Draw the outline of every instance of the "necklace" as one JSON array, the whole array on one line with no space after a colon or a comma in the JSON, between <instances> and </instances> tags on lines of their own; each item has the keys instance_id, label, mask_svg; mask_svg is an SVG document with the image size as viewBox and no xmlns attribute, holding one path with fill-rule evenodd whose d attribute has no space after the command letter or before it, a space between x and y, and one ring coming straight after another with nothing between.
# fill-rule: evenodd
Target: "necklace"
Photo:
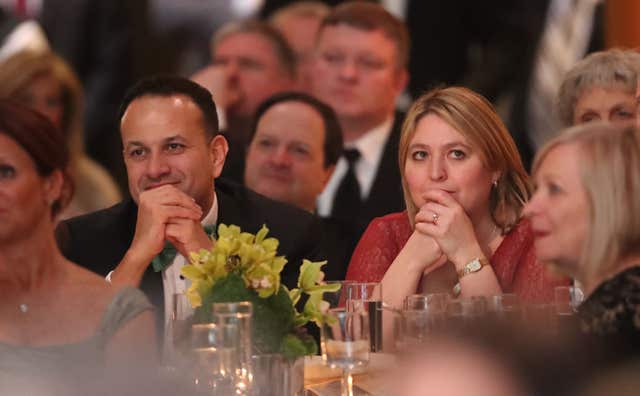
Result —
<instances>
[{"instance_id":1,"label":"necklace","mask_svg":"<svg viewBox=\"0 0 640 396\"><path fill-rule=\"evenodd\" d=\"M23 313L27 313L29 309L28 305L26 303L23 303L19 304L19 310Z\"/></svg>"}]
</instances>

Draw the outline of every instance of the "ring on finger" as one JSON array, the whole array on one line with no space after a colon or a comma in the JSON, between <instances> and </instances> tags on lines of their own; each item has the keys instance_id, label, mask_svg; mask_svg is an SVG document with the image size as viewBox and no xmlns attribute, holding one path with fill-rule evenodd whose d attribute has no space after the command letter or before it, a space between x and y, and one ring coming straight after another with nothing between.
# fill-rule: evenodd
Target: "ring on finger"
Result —
<instances>
[{"instance_id":1,"label":"ring on finger","mask_svg":"<svg viewBox=\"0 0 640 396\"><path fill-rule=\"evenodd\" d=\"M432 216L432 221L434 225L437 225L439 217L439 216L437 213L433 213Z\"/></svg>"}]
</instances>

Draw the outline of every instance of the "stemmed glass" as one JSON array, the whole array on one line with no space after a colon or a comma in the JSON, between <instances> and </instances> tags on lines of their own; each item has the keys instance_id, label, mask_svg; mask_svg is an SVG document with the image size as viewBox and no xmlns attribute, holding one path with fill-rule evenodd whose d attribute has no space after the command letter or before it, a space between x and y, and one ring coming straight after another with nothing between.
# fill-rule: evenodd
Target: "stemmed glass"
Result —
<instances>
[{"instance_id":1,"label":"stemmed glass","mask_svg":"<svg viewBox=\"0 0 640 396\"><path fill-rule=\"evenodd\" d=\"M353 385L352 370L357 367L368 365L370 351L368 313L362 310L348 311L342 308L329 310L327 319L322 327L321 336L322 357L324 362L333 368L341 368L343 372L341 383L341 396L353 396Z\"/></svg>"}]
</instances>

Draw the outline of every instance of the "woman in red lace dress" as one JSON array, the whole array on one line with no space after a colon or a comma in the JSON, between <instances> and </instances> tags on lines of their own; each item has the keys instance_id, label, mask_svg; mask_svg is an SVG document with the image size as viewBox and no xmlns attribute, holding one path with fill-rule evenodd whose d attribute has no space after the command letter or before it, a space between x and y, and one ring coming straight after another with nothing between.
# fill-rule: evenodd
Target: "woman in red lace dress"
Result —
<instances>
[{"instance_id":1,"label":"woman in red lace dress","mask_svg":"<svg viewBox=\"0 0 640 396\"><path fill-rule=\"evenodd\" d=\"M419 292L459 292L462 297L516 292L524 301L550 301L555 286L568 283L567 279L553 279L546 274L542 265L537 262L533 250L533 236L529 223L521 218L521 211L531 192L530 183L512 138L488 101L476 93L461 87L437 88L421 96L412 106L407 115L400 140L399 159L407 211L373 219L354 252L347 273L347 280L366 281L381 281L384 301L398 308L406 296Z\"/></svg>"}]
</instances>

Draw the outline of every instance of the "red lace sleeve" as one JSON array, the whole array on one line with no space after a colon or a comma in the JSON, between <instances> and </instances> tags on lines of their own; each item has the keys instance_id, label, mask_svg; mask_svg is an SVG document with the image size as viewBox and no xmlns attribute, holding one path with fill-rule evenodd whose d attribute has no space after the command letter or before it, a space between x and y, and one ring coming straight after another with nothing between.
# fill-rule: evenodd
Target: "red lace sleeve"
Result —
<instances>
[{"instance_id":1,"label":"red lace sleeve","mask_svg":"<svg viewBox=\"0 0 640 396\"><path fill-rule=\"evenodd\" d=\"M387 270L408 239L411 234L411 229L406 212L398 212L374 219L367 228L355 249L347 270L346 279L361 282L380 282Z\"/></svg>"}]
</instances>

